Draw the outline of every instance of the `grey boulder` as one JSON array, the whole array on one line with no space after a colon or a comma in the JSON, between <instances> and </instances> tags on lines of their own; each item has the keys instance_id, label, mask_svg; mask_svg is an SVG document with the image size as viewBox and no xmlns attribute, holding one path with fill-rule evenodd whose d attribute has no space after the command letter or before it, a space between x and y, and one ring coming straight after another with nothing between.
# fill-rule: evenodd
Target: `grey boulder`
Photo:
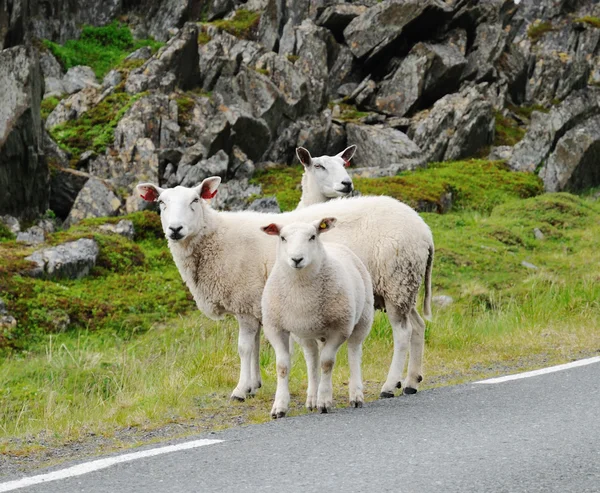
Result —
<instances>
[{"instance_id":1,"label":"grey boulder","mask_svg":"<svg viewBox=\"0 0 600 493\"><path fill-rule=\"evenodd\" d=\"M113 216L117 214L121 208L121 201L117 195L104 183L100 180L95 178L91 178L86 183L79 193L65 221L65 227L69 227L87 218Z\"/></svg>"},{"instance_id":2,"label":"grey boulder","mask_svg":"<svg viewBox=\"0 0 600 493\"><path fill-rule=\"evenodd\" d=\"M37 265L27 273L33 277L41 277L51 279L59 279L63 278L74 279L79 279L88 275L91 269L95 266L97 258L99 254L99 248L96 242L91 239L84 238L79 240L62 244L57 246L37 251L25 259Z\"/></svg>"}]
</instances>

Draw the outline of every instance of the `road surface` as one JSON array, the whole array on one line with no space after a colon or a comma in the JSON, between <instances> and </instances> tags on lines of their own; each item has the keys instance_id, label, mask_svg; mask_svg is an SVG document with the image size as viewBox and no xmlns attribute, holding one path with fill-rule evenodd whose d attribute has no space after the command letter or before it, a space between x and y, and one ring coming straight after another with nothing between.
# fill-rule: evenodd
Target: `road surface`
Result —
<instances>
[{"instance_id":1,"label":"road surface","mask_svg":"<svg viewBox=\"0 0 600 493\"><path fill-rule=\"evenodd\" d=\"M189 449L121 463L87 474L25 487L14 478L3 478L0 490L38 493L111 492L286 492L404 492L408 493L451 492L562 492L600 492L600 362L538 376L493 384L469 384L420 392L415 395L369 403L362 409L337 409L330 415L305 415L198 437L222 441Z\"/></svg>"}]
</instances>

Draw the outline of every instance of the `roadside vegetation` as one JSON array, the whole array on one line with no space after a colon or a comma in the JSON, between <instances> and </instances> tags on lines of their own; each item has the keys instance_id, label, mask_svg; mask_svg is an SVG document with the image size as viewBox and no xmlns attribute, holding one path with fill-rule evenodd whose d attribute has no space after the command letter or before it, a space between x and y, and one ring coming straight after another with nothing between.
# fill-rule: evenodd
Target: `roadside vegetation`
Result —
<instances>
[{"instance_id":1,"label":"roadside vegetation","mask_svg":"<svg viewBox=\"0 0 600 493\"><path fill-rule=\"evenodd\" d=\"M276 385L274 352L264 340L260 348L263 385L256 398L243 403L229 402L229 394L238 381L237 326L231 317L215 323L198 313L172 261L154 212L132 214L138 236L132 241L98 232L97 225L118 218L91 220L51 237L51 242L94 236L101 244L101 257L91 276L83 280L57 282L31 279L17 274L26 267L23 257L31 251L15 243L9 234L0 230L0 291L9 311L20 322L16 330L0 335L3 358L0 362L0 454L13 461L51 456L52 450L65 444L94 442L89 454L150 439L270 420L269 412ZM450 295L455 301L445 308L435 307L426 332L425 378L422 389L538 367L598 353L600 344L600 284L598 238L600 234L600 203L592 197L543 193L535 176L507 172L501 163L466 161L436 164L429 169L392 178L355 181L362 193L386 193L414 203L431 201L450 188L455 202L449 214L422 213L433 231L436 244L433 281L434 295ZM376 399L393 355L391 330L385 314L379 313L364 348L364 376L367 401ZM296 350L291 376L292 414L302 414L306 384L305 367L300 352ZM258 178L267 191L284 183L292 190L301 176L298 168L269 171ZM346 352L343 347L334 374L336 405L346 406L348 370ZM286 195L286 209L296 204ZM544 235L540 240L533 234L536 228Z\"/></svg>"}]
</instances>

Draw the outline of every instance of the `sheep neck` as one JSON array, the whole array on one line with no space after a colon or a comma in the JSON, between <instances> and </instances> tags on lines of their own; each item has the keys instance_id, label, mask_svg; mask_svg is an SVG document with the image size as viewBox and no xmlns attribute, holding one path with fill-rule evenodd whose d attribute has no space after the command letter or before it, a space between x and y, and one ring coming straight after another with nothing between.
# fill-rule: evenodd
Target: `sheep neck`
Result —
<instances>
[{"instance_id":1,"label":"sheep neck","mask_svg":"<svg viewBox=\"0 0 600 493\"><path fill-rule=\"evenodd\" d=\"M307 206L328 201L330 199L320 191L319 186L312 172L305 171L302 177L301 188L302 186L302 195L300 203L304 206Z\"/></svg>"}]
</instances>

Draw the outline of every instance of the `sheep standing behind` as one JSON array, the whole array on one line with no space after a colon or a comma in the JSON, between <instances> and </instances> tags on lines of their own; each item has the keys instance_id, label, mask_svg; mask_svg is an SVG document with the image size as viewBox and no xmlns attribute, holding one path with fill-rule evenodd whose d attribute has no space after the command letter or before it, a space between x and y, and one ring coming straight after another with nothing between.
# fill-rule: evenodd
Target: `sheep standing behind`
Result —
<instances>
[{"instance_id":1,"label":"sheep standing behind","mask_svg":"<svg viewBox=\"0 0 600 493\"><path fill-rule=\"evenodd\" d=\"M304 168L301 185L302 189L302 195L297 210L314 204L325 202L334 198L347 197L353 192L353 181L346 170L356 150L356 144L348 147L343 151L334 156L312 157L307 149L300 147L296 149L296 153Z\"/></svg>"},{"instance_id":2,"label":"sheep standing behind","mask_svg":"<svg viewBox=\"0 0 600 493\"><path fill-rule=\"evenodd\" d=\"M310 410L317 408L323 413L329 412L333 402L332 372L338 350L344 342L348 340L348 356L350 368L349 397L350 406L362 408L363 400L361 369L362 344L371 327L374 313L374 301L371 277L361 260L347 247L336 243L323 244L319 236L333 228L336 218L325 218L311 223L293 223L284 227L273 223L262 228L265 233L279 237L275 264L265 286L262 298L262 309L264 332L276 352L277 390L270 416L275 418L284 416L288 410L290 398L288 383L290 364L289 342L291 333L303 348L308 371L308 385L306 407ZM321 377L317 387L319 359L319 345L321 345L320 358Z\"/></svg>"}]
</instances>

